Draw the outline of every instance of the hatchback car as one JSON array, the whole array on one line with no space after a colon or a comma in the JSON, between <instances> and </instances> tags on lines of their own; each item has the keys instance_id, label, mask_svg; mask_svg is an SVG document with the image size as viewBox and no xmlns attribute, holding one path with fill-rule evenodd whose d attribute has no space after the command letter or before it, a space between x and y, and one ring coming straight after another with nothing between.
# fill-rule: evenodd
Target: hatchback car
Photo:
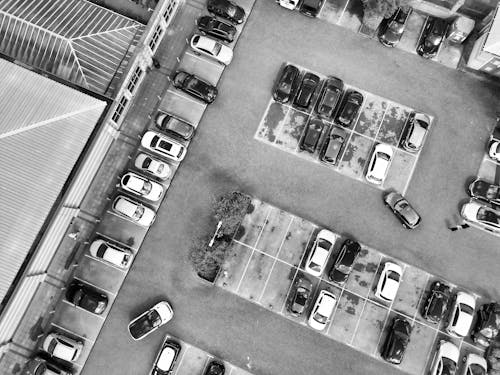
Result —
<instances>
[{"instance_id":1,"label":"hatchback car","mask_svg":"<svg viewBox=\"0 0 500 375\"><path fill-rule=\"evenodd\" d=\"M276 0L277 3L281 6L287 9L291 10L295 10L297 7L299 3L299 0Z\"/></svg>"},{"instance_id":2,"label":"hatchback car","mask_svg":"<svg viewBox=\"0 0 500 375\"><path fill-rule=\"evenodd\" d=\"M89 249L90 254L95 258L100 259L122 269L126 269L131 265L133 258L133 253L129 250L120 248L113 245L101 239L97 239L92 242Z\"/></svg>"},{"instance_id":3,"label":"hatchback car","mask_svg":"<svg viewBox=\"0 0 500 375\"><path fill-rule=\"evenodd\" d=\"M35 357L27 362L22 371L21 374L26 375L71 375L72 373L68 371L64 370L52 363L40 357Z\"/></svg>"},{"instance_id":4,"label":"hatchback car","mask_svg":"<svg viewBox=\"0 0 500 375\"><path fill-rule=\"evenodd\" d=\"M391 17L383 20L380 26L379 31L379 41L384 45L388 47L393 47L398 44L404 32L407 21L411 12L411 8L407 11L400 7L399 7Z\"/></svg>"},{"instance_id":5,"label":"hatchback car","mask_svg":"<svg viewBox=\"0 0 500 375\"><path fill-rule=\"evenodd\" d=\"M344 87L343 81L335 77L328 77L325 81L323 85L322 89L316 108L316 113L321 117L326 119L330 119L332 117L342 95Z\"/></svg>"},{"instance_id":6,"label":"hatchback car","mask_svg":"<svg viewBox=\"0 0 500 375\"><path fill-rule=\"evenodd\" d=\"M496 140L491 140L493 141L490 141L488 149L488 154L491 159L497 162L500 162L500 141Z\"/></svg>"},{"instance_id":7,"label":"hatchback car","mask_svg":"<svg viewBox=\"0 0 500 375\"><path fill-rule=\"evenodd\" d=\"M94 288L77 281L73 281L67 288L65 296L67 301L81 308L98 315L102 314L105 311L108 304L108 299L107 295L99 291Z\"/></svg>"},{"instance_id":8,"label":"hatchback car","mask_svg":"<svg viewBox=\"0 0 500 375\"><path fill-rule=\"evenodd\" d=\"M329 136L325 140L320 151L320 160L324 163L330 165L335 165L339 162L342 150L346 140L348 138L348 134L345 130L335 126L331 130Z\"/></svg>"},{"instance_id":9,"label":"hatchback car","mask_svg":"<svg viewBox=\"0 0 500 375\"><path fill-rule=\"evenodd\" d=\"M404 149L409 152L414 153L418 152L421 149L426 138L430 122L430 119L428 115L421 113L415 113L415 112L410 115L405 132L401 143Z\"/></svg>"},{"instance_id":10,"label":"hatchback car","mask_svg":"<svg viewBox=\"0 0 500 375\"><path fill-rule=\"evenodd\" d=\"M291 291L291 296L290 301L288 307L289 312L294 316L299 316L303 314L308 304L312 289L312 284L310 280L304 277L300 277L296 279L296 280Z\"/></svg>"},{"instance_id":11,"label":"hatchback car","mask_svg":"<svg viewBox=\"0 0 500 375\"><path fill-rule=\"evenodd\" d=\"M481 226L485 229L496 232L500 231L500 211L494 210L494 209L484 205L477 201L474 200L470 202L463 205L461 211L461 215L465 220L479 224Z\"/></svg>"},{"instance_id":12,"label":"hatchback car","mask_svg":"<svg viewBox=\"0 0 500 375\"><path fill-rule=\"evenodd\" d=\"M447 310L448 303L450 299L450 287L444 283L440 281L435 281L431 286L427 299L423 307L422 312L422 316L429 322L436 324L440 322L445 315Z\"/></svg>"},{"instance_id":13,"label":"hatchback car","mask_svg":"<svg viewBox=\"0 0 500 375\"><path fill-rule=\"evenodd\" d=\"M183 145L177 141L165 135L162 135L156 132L152 131L147 131L143 136L141 140L141 145L145 148L169 159L179 162L183 160L187 152L187 148Z\"/></svg>"},{"instance_id":14,"label":"hatchback car","mask_svg":"<svg viewBox=\"0 0 500 375\"><path fill-rule=\"evenodd\" d=\"M477 314L477 321L473 331L473 338L475 343L480 345L484 347L487 347L498 337L500 328L500 304L496 303L490 303L482 305Z\"/></svg>"},{"instance_id":15,"label":"hatchback car","mask_svg":"<svg viewBox=\"0 0 500 375\"><path fill-rule=\"evenodd\" d=\"M500 205L500 186L496 185L484 180L477 178L469 186L468 191L471 197L491 203L496 205Z\"/></svg>"},{"instance_id":16,"label":"hatchback car","mask_svg":"<svg viewBox=\"0 0 500 375\"><path fill-rule=\"evenodd\" d=\"M318 119L314 119L309 122L306 128L305 133L299 145L299 148L306 151L310 153L315 153L317 145L323 131L324 127L324 123Z\"/></svg>"},{"instance_id":17,"label":"hatchback car","mask_svg":"<svg viewBox=\"0 0 500 375\"><path fill-rule=\"evenodd\" d=\"M421 56L425 58L432 58L436 56L443 41L447 30L448 24L446 20L439 18L429 16L425 25L420 39L417 48L417 53Z\"/></svg>"},{"instance_id":18,"label":"hatchback car","mask_svg":"<svg viewBox=\"0 0 500 375\"><path fill-rule=\"evenodd\" d=\"M139 340L145 337L171 320L174 314L170 304L166 301L161 301L131 321L128 326L129 332L134 340Z\"/></svg>"},{"instance_id":19,"label":"hatchback car","mask_svg":"<svg viewBox=\"0 0 500 375\"><path fill-rule=\"evenodd\" d=\"M458 292L454 298L454 302L452 307L450 310L450 315L448 319L448 324L445 330L451 335L457 337L464 337L468 335L473 319L475 307L475 300L473 296L464 292Z\"/></svg>"},{"instance_id":20,"label":"hatchback car","mask_svg":"<svg viewBox=\"0 0 500 375\"><path fill-rule=\"evenodd\" d=\"M405 352L410 340L412 329L410 322L404 318L395 317L382 349L381 354L382 358L391 363L397 365L401 363L404 357Z\"/></svg>"},{"instance_id":21,"label":"hatchback car","mask_svg":"<svg viewBox=\"0 0 500 375\"><path fill-rule=\"evenodd\" d=\"M134 166L141 171L149 174L159 179L164 180L168 178L172 175L172 171L169 165L165 162L157 159L147 154L143 153L139 153L136 158L134 162Z\"/></svg>"},{"instance_id":22,"label":"hatchback car","mask_svg":"<svg viewBox=\"0 0 500 375\"><path fill-rule=\"evenodd\" d=\"M225 367L223 363L217 360L212 359L208 364L205 369L203 375L224 375L225 373Z\"/></svg>"},{"instance_id":23,"label":"hatchback car","mask_svg":"<svg viewBox=\"0 0 500 375\"><path fill-rule=\"evenodd\" d=\"M167 132L180 137L186 140L191 139L194 134L195 129L192 125L187 123L187 122L177 118L174 116L165 112L159 111L158 112L155 119L155 124L158 129L162 131Z\"/></svg>"},{"instance_id":24,"label":"hatchback car","mask_svg":"<svg viewBox=\"0 0 500 375\"><path fill-rule=\"evenodd\" d=\"M220 20L215 17L209 16L203 16L197 19L197 26L200 32L203 34L209 35L218 39L229 43L233 42L237 31L235 27L228 23L224 22Z\"/></svg>"},{"instance_id":25,"label":"hatchback car","mask_svg":"<svg viewBox=\"0 0 500 375\"><path fill-rule=\"evenodd\" d=\"M298 68L292 65L286 65L280 72L277 80L273 90L273 97L275 101L282 103L287 103L294 97L299 81L300 72Z\"/></svg>"},{"instance_id":26,"label":"hatchback car","mask_svg":"<svg viewBox=\"0 0 500 375\"><path fill-rule=\"evenodd\" d=\"M200 100L208 104L212 103L215 99L218 93L217 88L209 83L194 75L183 71L177 71L174 76L172 80L174 87L185 92L191 96Z\"/></svg>"},{"instance_id":27,"label":"hatchback car","mask_svg":"<svg viewBox=\"0 0 500 375\"><path fill-rule=\"evenodd\" d=\"M209 13L213 14L226 19L230 21L235 24L240 24L244 22L246 14L243 8L239 6L235 3L229 0L209 0L207 4L207 9Z\"/></svg>"},{"instance_id":28,"label":"hatchback car","mask_svg":"<svg viewBox=\"0 0 500 375\"><path fill-rule=\"evenodd\" d=\"M175 365L181 351L181 346L178 342L171 339L167 338L164 342L158 354L152 369L151 375L170 375Z\"/></svg>"},{"instance_id":29,"label":"hatchback car","mask_svg":"<svg viewBox=\"0 0 500 375\"><path fill-rule=\"evenodd\" d=\"M83 347L83 343L79 341L75 340L64 335L59 333L52 332L47 335L44 340L42 344L42 349L52 356L68 362L74 362L78 360L82 351Z\"/></svg>"},{"instance_id":30,"label":"hatchback car","mask_svg":"<svg viewBox=\"0 0 500 375\"><path fill-rule=\"evenodd\" d=\"M210 37L196 34L191 38L190 45L193 50L195 54L203 55L212 59L226 66L230 64L232 60L233 56L233 52L231 48L214 39Z\"/></svg>"},{"instance_id":31,"label":"hatchback car","mask_svg":"<svg viewBox=\"0 0 500 375\"><path fill-rule=\"evenodd\" d=\"M410 229L414 229L419 225L421 221L421 217L416 211L402 195L396 192L390 192L384 195L384 201L385 205L389 207L396 216L401 222L405 228Z\"/></svg>"},{"instance_id":32,"label":"hatchback car","mask_svg":"<svg viewBox=\"0 0 500 375\"><path fill-rule=\"evenodd\" d=\"M375 296L378 298L388 302L392 302L395 298L401 281L402 272L402 268L398 265L391 262L385 263L377 285L375 291Z\"/></svg>"},{"instance_id":33,"label":"hatchback car","mask_svg":"<svg viewBox=\"0 0 500 375\"><path fill-rule=\"evenodd\" d=\"M294 104L298 107L303 108L307 108L311 103L312 98L315 91L319 84L320 80L318 76L312 73L307 72L303 77L295 98Z\"/></svg>"},{"instance_id":34,"label":"hatchback car","mask_svg":"<svg viewBox=\"0 0 500 375\"><path fill-rule=\"evenodd\" d=\"M393 158L393 152L392 147L386 144L377 144L374 149L371 158L366 174L366 180L371 183L377 185L381 185L384 181L386 177Z\"/></svg>"},{"instance_id":35,"label":"hatchback car","mask_svg":"<svg viewBox=\"0 0 500 375\"><path fill-rule=\"evenodd\" d=\"M335 118L335 122L340 125L346 127L351 127L356 119L363 103L364 98L362 94L356 91L352 90L345 94Z\"/></svg>"},{"instance_id":36,"label":"hatchback car","mask_svg":"<svg viewBox=\"0 0 500 375\"><path fill-rule=\"evenodd\" d=\"M303 14L310 17L317 17L322 6L324 0L302 0L301 4L300 5L299 11Z\"/></svg>"},{"instance_id":37,"label":"hatchback car","mask_svg":"<svg viewBox=\"0 0 500 375\"><path fill-rule=\"evenodd\" d=\"M139 225L144 227L148 227L153 224L156 218L155 212L150 208L145 206L140 203L121 195L119 195L115 200L112 205L113 211L126 219L131 221Z\"/></svg>"},{"instance_id":38,"label":"hatchback car","mask_svg":"<svg viewBox=\"0 0 500 375\"><path fill-rule=\"evenodd\" d=\"M473 353L469 353L464 359L465 364L464 367L463 375L486 375L488 366L487 367L487 362L485 358L477 354Z\"/></svg>"},{"instance_id":39,"label":"hatchback car","mask_svg":"<svg viewBox=\"0 0 500 375\"><path fill-rule=\"evenodd\" d=\"M328 276L329 280L337 283L343 286L347 281L349 276L353 268L355 262L361 250L361 247L359 243L350 239L346 239L343 244L336 258L335 262L329 272Z\"/></svg>"},{"instance_id":40,"label":"hatchback car","mask_svg":"<svg viewBox=\"0 0 500 375\"><path fill-rule=\"evenodd\" d=\"M337 237L335 234L323 228L317 235L314 243L305 264L305 271L313 276L320 277L326 265L329 256L332 250Z\"/></svg>"},{"instance_id":41,"label":"hatchback car","mask_svg":"<svg viewBox=\"0 0 500 375\"><path fill-rule=\"evenodd\" d=\"M321 290L311 311L308 321L309 326L314 329L320 331L324 329L327 325L330 320L334 310L336 303L337 299L335 295L330 292L326 290Z\"/></svg>"},{"instance_id":42,"label":"hatchback car","mask_svg":"<svg viewBox=\"0 0 500 375\"><path fill-rule=\"evenodd\" d=\"M459 351L458 347L454 344L450 342L442 339L439 343L432 362L429 373L431 375L454 375L456 371L459 358Z\"/></svg>"},{"instance_id":43,"label":"hatchback car","mask_svg":"<svg viewBox=\"0 0 500 375\"><path fill-rule=\"evenodd\" d=\"M140 197L147 200L155 202L161 199L162 195L163 197L164 190L163 186L157 182L144 177L133 172L126 172L122 177L120 181L120 185L122 189Z\"/></svg>"}]
</instances>

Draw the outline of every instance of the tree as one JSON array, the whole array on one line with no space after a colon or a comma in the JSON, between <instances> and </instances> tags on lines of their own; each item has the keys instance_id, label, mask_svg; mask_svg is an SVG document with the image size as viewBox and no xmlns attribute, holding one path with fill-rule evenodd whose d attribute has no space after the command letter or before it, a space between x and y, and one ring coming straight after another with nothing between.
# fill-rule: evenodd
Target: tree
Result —
<instances>
[{"instance_id":1,"label":"tree","mask_svg":"<svg viewBox=\"0 0 500 375\"><path fill-rule=\"evenodd\" d=\"M232 237L238 228L243 218L246 214L252 199L248 195L235 191L221 195L218 199L214 200L213 204L214 216L216 220L222 222L221 228L219 230L217 237L221 237L228 236Z\"/></svg>"},{"instance_id":2,"label":"tree","mask_svg":"<svg viewBox=\"0 0 500 375\"><path fill-rule=\"evenodd\" d=\"M413 0L361 0L363 4L364 13L363 18L363 24L364 24L372 28L377 28L382 18L386 18L391 16L397 9L399 7L408 8Z\"/></svg>"},{"instance_id":3,"label":"tree","mask_svg":"<svg viewBox=\"0 0 500 375\"><path fill-rule=\"evenodd\" d=\"M219 241L215 241L212 247L207 246L210 238L204 237L202 238L198 238L194 240L190 249L189 257L196 271L199 276L210 281L214 281L215 278L220 267L224 261L229 242L220 240Z\"/></svg>"}]
</instances>

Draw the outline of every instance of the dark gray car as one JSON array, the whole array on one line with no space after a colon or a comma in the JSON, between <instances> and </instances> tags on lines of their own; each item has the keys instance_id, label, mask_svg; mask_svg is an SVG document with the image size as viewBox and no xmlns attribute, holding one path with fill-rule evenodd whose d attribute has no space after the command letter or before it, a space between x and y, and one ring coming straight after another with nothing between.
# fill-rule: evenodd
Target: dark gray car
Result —
<instances>
[{"instance_id":1,"label":"dark gray car","mask_svg":"<svg viewBox=\"0 0 500 375\"><path fill-rule=\"evenodd\" d=\"M339 160L343 146L348 136L347 131L338 127L334 126L330 132L330 134L324 142L320 152L320 160L325 163L331 165L336 165Z\"/></svg>"},{"instance_id":2,"label":"dark gray car","mask_svg":"<svg viewBox=\"0 0 500 375\"><path fill-rule=\"evenodd\" d=\"M410 229L414 229L420 224L421 218L419 214L415 210L404 197L400 194L396 192L390 192L384 196L384 200L385 204L389 207L402 223L405 228Z\"/></svg>"},{"instance_id":3,"label":"dark gray car","mask_svg":"<svg viewBox=\"0 0 500 375\"><path fill-rule=\"evenodd\" d=\"M195 130L193 126L177 118L172 115L162 111L158 111L155 121L156 127L162 131L176 135L186 140L191 139L193 135Z\"/></svg>"}]
</instances>

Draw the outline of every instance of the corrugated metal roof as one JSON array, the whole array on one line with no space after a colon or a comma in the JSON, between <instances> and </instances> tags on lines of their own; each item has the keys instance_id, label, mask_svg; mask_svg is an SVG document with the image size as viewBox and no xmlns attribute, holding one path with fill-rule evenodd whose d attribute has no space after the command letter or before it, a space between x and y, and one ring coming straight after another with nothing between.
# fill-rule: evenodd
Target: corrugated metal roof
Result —
<instances>
[{"instance_id":1,"label":"corrugated metal roof","mask_svg":"<svg viewBox=\"0 0 500 375\"><path fill-rule=\"evenodd\" d=\"M0 206L0 259L0 301L4 297L31 247L46 218L95 126L106 107L106 103L8 62L0 59L0 106L2 113L0 120Z\"/></svg>"},{"instance_id":2,"label":"corrugated metal roof","mask_svg":"<svg viewBox=\"0 0 500 375\"><path fill-rule=\"evenodd\" d=\"M76 84L104 95L113 96L117 81L117 76L121 75L145 27L141 24L97 5L81 0L0 0L0 51L28 65L34 66Z\"/></svg>"}]
</instances>

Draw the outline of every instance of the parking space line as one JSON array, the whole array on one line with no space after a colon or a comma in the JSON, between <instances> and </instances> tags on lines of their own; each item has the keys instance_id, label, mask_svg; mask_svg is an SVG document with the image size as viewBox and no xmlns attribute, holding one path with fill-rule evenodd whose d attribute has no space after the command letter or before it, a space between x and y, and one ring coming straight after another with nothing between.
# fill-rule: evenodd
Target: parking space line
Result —
<instances>
[{"instance_id":1,"label":"parking space line","mask_svg":"<svg viewBox=\"0 0 500 375\"><path fill-rule=\"evenodd\" d=\"M88 254L84 254L84 256L88 258L103 264L107 266L111 267L122 272L122 273L126 273L128 271L125 269L123 269L116 266L110 263L105 261L100 258L93 257L92 255Z\"/></svg>"},{"instance_id":2,"label":"parking space line","mask_svg":"<svg viewBox=\"0 0 500 375\"><path fill-rule=\"evenodd\" d=\"M96 317L104 321L105 319L106 318L101 315L98 315L91 312L77 305L76 305L65 299L63 299L63 303L65 303L69 305L78 310L83 311L86 313Z\"/></svg>"},{"instance_id":3,"label":"parking space line","mask_svg":"<svg viewBox=\"0 0 500 375\"><path fill-rule=\"evenodd\" d=\"M231 364L231 368L228 375L231 375L235 367Z\"/></svg>"},{"instance_id":4,"label":"parking space line","mask_svg":"<svg viewBox=\"0 0 500 375\"><path fill-rule=\"evenodd\" d=\"M422 375L428 374L427 373L428 366L432 365L433 364L429 363L431 355L436 349L436 340L439 332L440 331L436 329L435 334L433 339L433 343L429 349L429 353L427 354L426 359L425 361L426 365L422 373Z\"/></svg>"},{"instance_id":5,"label":"parking space line","mask_svg":"<svg viewBox=\"0 0 500 375\"><path fill-rule=\"evenodd\" d=\"M337 21L336 25L339 25L342 18L345 12L350 1L351 0L348 0L345 5L342 11L341 15Z\"/></svg>"},{"instance_id":6,"label":"parking space line","mask_svg":"<svg viewBox=\"0 0 500 375\"><path fill-rule=\"evenodd\" d=\"M386 100L387 105L384 111L384 115L383 113L382 119L380 123L374 138L374 141L377 142L377 138L380 130L381 128L390 104L399 104L394 102L393 102L387 99L386 98L387 102Z\"/></svg>"},{"instance_id":7,"label":"parking space line","mask_svg":"<svg viewBox=\"0 0 500 375\"><path fill-rule=\"evenodd\" d=\"M322 11L326 2L327 1L323 1L322 5L321 6L320 11L318 13L317 17L320 18Z\"/></svg>"},{"instance_id":8,"label":"parking space line","mask_svg":"<svg viewBox=\"0 0 500 375\"><path fill-rule=\"evenodd\" d=\"M431 275L430 273L427 273L427 277L426 279L425 286L422 290L420 294L419 299L417 303L417 307L412 319L413 323L415 323L416 317L419 312L422 299L426 291Z\"/></svg>"},{"instance_id":9,"label":"parking space line","mask_svg":"<svg viewBox=\"0 0 500 375\"><path fill-rule=\"evenodd\" d=\"M51 325L57 328L57 329L62 330L70 334L78 337L93 344L95 343L95 340L93 340L89 338L87 338L76 333L71 330L52 322L51 321Z\"/></svg>"},{"instance_id":10,"label":"parking space line","mask_svg":"<svg viewBox=\"0 0 500 375\"><path fill-rule=\"evenodd\" d=\"M421 40L423 32L427 23L429 17L428 15L425 19L425 20L421 28L421 30L418 38L416 42L415 49L418 46ZM415 52L416 54L416 51Z\"/></svg>"},{"instance_id":11,"label":"parking space line","mask_svg":"<svg viewBox=\"0 0 500 375\"><path fill-rule=\"evenodd\" d=\"M84 280L76 276L73 276L73 278L80 281L84 283L92 286L97 289L105 292L108 293L113 296L116 296L116 293L111 292L90 282L86 280Z\"/></svg>"},{"instance_id":12,"label":"parking space line","mask_svg":"<svg viewBox=\"0 0 500 375\"><path fill-rule=\"evenodd\" d=\"M114 243L115 243L119 244L127 249L133 249L133 248L126 244L120 241L110 237L110 236L104 234L100 232L96 232L96 235L103 238L104 239L106 239ZM127 193L126 191L123 193Z\"/></svg>"},{"instance_id":13,"label":"parking space line","mask_svg":"<svg viewBox=\"0 0 500 375\"><path fill-rule=\"evenodd\" d=\"M181 343L185 346L186 346L186 348L185 350L181 350L181 354L179 360L175 369L175 374L173 375L176 375L179 369L180 368L185 354L190 347L190 345L184 342ZM169 335L168 337L170 337ZM182 349L182 346L181 347Z\"/></svg>"}]
</instances>

